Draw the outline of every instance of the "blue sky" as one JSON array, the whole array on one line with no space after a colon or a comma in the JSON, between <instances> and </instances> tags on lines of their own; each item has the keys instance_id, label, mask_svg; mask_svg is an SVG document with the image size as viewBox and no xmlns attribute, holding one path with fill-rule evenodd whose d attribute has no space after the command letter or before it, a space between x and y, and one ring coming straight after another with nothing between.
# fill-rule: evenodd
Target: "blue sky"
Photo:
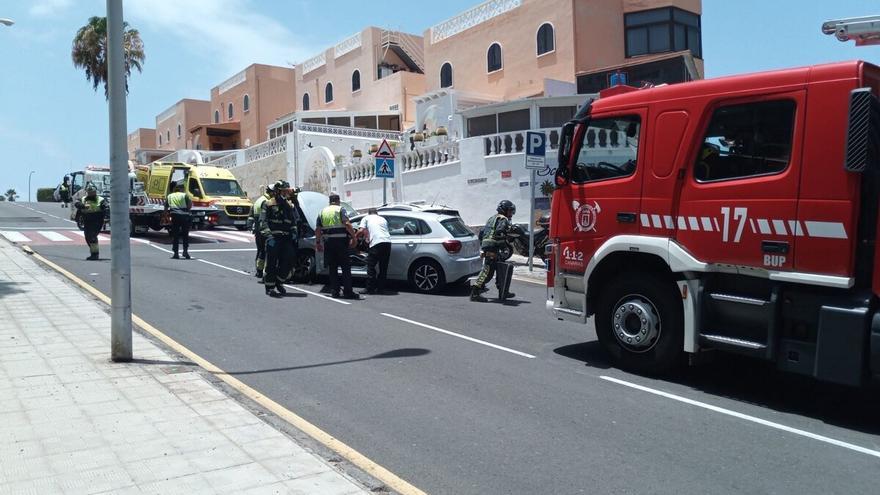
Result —
<instances>
[{"instance_id":1,"label":"blue sky","mask_svg":"<svg viewBox=\"0 0 880 495\"><path fill-rule=\"evenodd\" d=\"M417 33L476 4L480 0L444 0L439 2L334 0L124 0L126 20L141 32L147 56L143 74L133 73L128 104L128 129L153 126L156 115L183 97L209 99L209 89L253 62L283 65L304 60L367 25L377 25ZM16 24L9 28L0 26L0 145L0 192L12 187L26 200L28 171L34 170L33 188L57 185L64 173L91 163L108 163L107 110L102 90L94 92L81 71L74 68L70 60L70 43L77 29L92 15L104 15L106 3L101 0L0 0L0 16L14 19ZM707 77L857 58L880 64L880 47L855 48L852 43L844 44L820 33L821 22L832 18L880 14L880 3L867 0L703 0L703 42Z\"/></svg>"}]
</instances>

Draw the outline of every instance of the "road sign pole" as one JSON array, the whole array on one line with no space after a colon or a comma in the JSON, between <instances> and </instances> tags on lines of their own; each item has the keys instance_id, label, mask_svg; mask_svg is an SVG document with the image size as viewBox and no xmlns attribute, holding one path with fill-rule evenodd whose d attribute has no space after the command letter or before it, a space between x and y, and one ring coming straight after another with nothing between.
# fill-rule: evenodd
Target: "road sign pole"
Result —
<instances>
[{"instance_id":1,"label":"road sign pole","mask_svg":"<svg viewBox=\"0 0 880 495\"><path fill-rule=\"evenodd\" d=\"M126 85L123 55L123 11L122 0L106 0L108 39L107 47L108 59L109 146L111 171L111 198L110 203L111 225L111 359L116 362L132 360L131 292L131 274L129 228L129 195L126 108Z\"/></svg>"},{"instance_id":2,"label":"road sign pole","mask_svg":"<svg viewBox=\"0 0 880 495\"><path fill-rule=\"evenodd\" d=\"M529 233L529 254L528 267L530 272L533 272L534 250L534 231L535 221L534 217L535 211L535 190L536 172L533 168L531 171L530 186Z\"/></svg>"},{"instance_id":3,"label":"road sign pole","mask_svg":"<svg viewBox=\"0 0 880 495\"><path fill-rule=\"evenodd\" d=\"M387 178L382 178L383 184L383 205L387 205Z\"/></svg>"}]
</instances>

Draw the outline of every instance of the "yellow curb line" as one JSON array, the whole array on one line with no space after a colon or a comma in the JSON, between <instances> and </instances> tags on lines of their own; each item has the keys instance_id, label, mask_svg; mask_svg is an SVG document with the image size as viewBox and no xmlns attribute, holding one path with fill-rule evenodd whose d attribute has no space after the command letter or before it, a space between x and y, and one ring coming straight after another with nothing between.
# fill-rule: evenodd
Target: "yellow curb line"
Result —
<instances>
[{"instance_id":1,"label":"yellow curb line","mask_svg":"<svg viewBox=\"0 0 880 495\"><path fill-rule=\"evenodd\" d=\"M233 388L338 454L402 495L426 495L426 493L391 472L336 438L237 379L198 355L137 316L132 313L132 322L205 370L213 374ZM100 291L70 272L32 250L29 246L23 246L22 250L44 264L67 278L109 306L112 300Z\"/></svg>"}]
</instances>

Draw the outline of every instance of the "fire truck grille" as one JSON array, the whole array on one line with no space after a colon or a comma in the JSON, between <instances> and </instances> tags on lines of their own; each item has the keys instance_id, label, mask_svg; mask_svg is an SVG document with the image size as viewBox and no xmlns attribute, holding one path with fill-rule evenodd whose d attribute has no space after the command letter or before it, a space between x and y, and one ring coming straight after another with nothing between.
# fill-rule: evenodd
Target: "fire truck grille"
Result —
<instances>
[{"instance_id":1,"label":"fire truck grille","mask_svg":"<svg viewBox=\"0 0 880 495\"><path fill-rule=\"evenodd\" d=\"M250 212L250 206L225 206L225 210L228 215L248 215Z\"/></svg>"}]
</instances>

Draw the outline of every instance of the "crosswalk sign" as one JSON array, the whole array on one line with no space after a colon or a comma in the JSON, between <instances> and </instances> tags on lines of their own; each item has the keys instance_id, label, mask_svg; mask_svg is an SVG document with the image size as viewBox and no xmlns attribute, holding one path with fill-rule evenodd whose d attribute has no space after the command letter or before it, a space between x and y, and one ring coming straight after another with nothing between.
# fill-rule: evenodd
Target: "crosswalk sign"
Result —
<instances>
[{"instance_id":1,"label":"crosswalk sign","mask_svg":"<svg viewBox=\"0 0 880 495\"><path fill-rule=\"evenodd\" d=\"M394 165L395 161L394 158L378 158L378 156L375 160L375 176L378 178L395 178L394 169Z\"/></svg>"}]
</instances>

